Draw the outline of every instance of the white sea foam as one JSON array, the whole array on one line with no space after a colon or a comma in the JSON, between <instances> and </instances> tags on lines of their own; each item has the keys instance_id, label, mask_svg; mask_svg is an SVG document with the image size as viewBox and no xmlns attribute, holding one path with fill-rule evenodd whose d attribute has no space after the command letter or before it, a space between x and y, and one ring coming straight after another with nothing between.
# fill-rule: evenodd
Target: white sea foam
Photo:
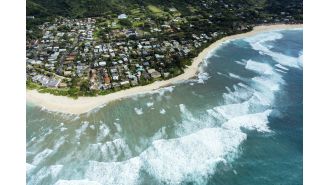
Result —
<instances>
[{"instance_id":1,"label":"white sea foam","mask_svg":"<svg viewBox=\"0 0 330 185\"><path fill-rule=\"evenodd\" d=\"M56 142L53 147L53 151L56 151L54 152L58 151L59 148L64 144L66 140L66 136L63 136L58 139L54 141L56 141Z\"/></svg>"},{"instance_id":2,"label":"white sea foam","mask_svg":"<svg viewBox=\"0 0 330 185\"><path fill-rule=\"evenodd\" d=\"M152 102L148 102L146 103L147 107L151 107L155 104Z\"/></svg>"},{"instance_id":3,"label":"white sea foam","mask_svg":"<svg viewBox=\"0 0 330 185\"><path fill-rule=\"evenodd\" d=\"M153 94L154 93L158 93L160 97L161 96L162 96L166 94L167 93L172 93L174 90L175 86L166 86L168 87L164 87L157 90L153 90L155 91L151 92Z\"/></svg>"},{"instance_id":4,"label":"white sea foam","mask_svg":"<svg viewBox=\"0 0 330 185\"><path fill-rule=\"evenodd\" d=\"M51 174L52 178L56 178L59 174L61 171L63 167L63 165L51 165L48 169L49 172L50 170L50 176Z\"/></svg>"},{"instance_id":5,"label":"white sea foam","mask_svg":"<svg viewBox=\"0 0 330 185\"><path fill-rule=\"evenodd\" d=\"M252 89L245 84L240 82L239 84L238 82L238 85L248 90Z\"/></svg>"},{"instance_id":6,"label":"white sea foam","mask_svg":"<svg viewBox=\"0 0 330 185\"><path fill-rule=\"evenodd\" d=\"M276 64L275 66L280 69L287 71L289 70L289 69L280 64Z\"/></svg>"},{"instance_id":7,"label":"white sea foam","mask_svg":"<svg viewBox=\"0 0 330 185\"><path fill-rule=\"evenodd\" d=\"M91 180L99 182L100 184L115 185L124 185L137 184L139 176L139 172L141 167L141 163L140 158L136 157L123 162L107 162L109 163L104 162L90 161L85 174L85 177Z\"/></svg>"},{"instance_id":8,"label":"white sea foam","mask_svg":"<svg viewBox=\"0 0 330 185\"><path fill-rule=\"evenodd\" d=\"M252 97L255 90L247 90L246 87L236 86L236 90L232 91L228 88L226 88L228 91L228 93L224 93L223 95L223 99L225 104L230 104L241 103L241 102L246 100Z\"/></svg>"},{"instance_id":9,"label":"white sea foam","mask_svg":"<svg viewBox=\"0 0 330 185\"><path fill-rule=\"evenodd\" d=\"M135 106L134 111L135 111L137 115L142 115L143 113L143 109L141 108L136 108Z\"/></svg>"},{"instance_id":10,"label":"white sea foam","mask_svg":"<svg viewBox=\"0 0 330 185\"><path fill-rule=\"evenodd\" d=\"M145 97L146 95L155 94L159 94L158 98L159 97L161 97L167 94L168 93L172 93L174 90L175 86L166 86L168 87L164 87L151 91L137 94L137 95L131 97L131 99L136 100L134 101L138 100L139 97ZM180 82L182 81L178 82L176 83L182 83Z\"/></svg>"},{"instance_id":11,"label":"white sea foam","mask_svg":"<svg viewBox=\"0 0 330 185\"><path fill-rule=\"evenodd\" d=\"M167 138L167 135L165 129L167 128L163 127L161 128L152 136L152 140L154 141L155 140L164 139L166 136Z\"/></svg>"},{"instance_id":12,"label":"white sea foam","mask_svg":"<svg viewBox=\"0 0 330 185\"><path fill-rule=\"evenodd\" d=\"M200 63L198 71L203 72L204 72L209 63L210 60L209 59L214 56L215 52L215 50L214 50L210 52L209 52L203 60L201 64Z\"/></svg>"},{"instance_id":13,"label":"white sea foam","mask_svg":"<svg viewBox=\"0 0 330 185\"><path fill-rule=\"evenodd\" d=\"M216 73L221 76L224 75L223 73L219 72Z\"/></svg>"},{"instance_id":14,"label":"white sea foam","mask_svg":"<svg viewBox=\"0 0 330 185\"><path fill-rule=\"evenodd\" d=\"M179 106L181 114L182 120L182 121L175 124L176 125L175 134L178 136L184 136L195 132L204 128L218 126L218 124L217 122L213 122L211 117L206 115L206 114L198 116L187 109L187 108L184 104L180 104Z\"/></svg>"},{"instance_id":15,"label":"white sea foam","mask_svg":"<svg viewBox=\"0 0 330 185\"><path fill-rule=\"evenodd\" d=\"M126 156L127 157L131 157L132 155L132 153L128 145L124 139L116 139L111 142L113 143L117 150L118 152L118 150L122 152L122 154Z\"/></svg>"},{"instance_id":16,"label":"white sea foam","mask_svg":"<svg viewBox=\"0 0 330 185\"><path fill-rule=\"evenodd\" d=\"M228 91L226 92L231 92L231 89L229 87L225 86L225 89Z\"/></svg>"},{"instance_id":17,"label":"white sea foam","mask_svg":"<svg viewBox=\"0 0 330 185\"><path fill-rule=\"evenodd\" d=\"M256 130L260 132L270 132L270 130L267 124L268 124L268 117L272 111L271 110L267 110L265 111L260 113L250 114L240 116L232 118L228 121L223 124L222 127L226 129L235 130L237 130L243 128L251 130Z\"/></svg>"},{"instance_id":18,"label":"white sea foam","mask_svg":"<svg viewBox=\"0 0 330 185\"><path fill-rule=\"evenodd\" d=\"M103 185L95 181L83 180L61 180L57 181L54 185Z\"/></svg>"},{"instance_id":19,"label":"white sea foam","mask_svg":"<svg viewBox=\"0 0 330 185\"><path fill-rule=\"evenodd\" d=\"M36 137L31 138L27 143L28 148L29 147L35 143L36 139Z\"/></svg>"},{"instance_id":20,"label":"white sea foam","mask_svg":"<svg viewBox=\"0 0 330 185\"><path fill-rule=\"evenodd\" d=\"M226 130L219 128L208 128L180 138L165 140L155 140L150 147L138 156L122 162L102 162L90 161L84 177L102 184L137 184L138 182L140 171L143 170L155 177L161 182L165 182L168 184L178 184L186 180L204 181L209 174L214 172L215 165L221 162L225 162L236 156L236 153L241 142L246 139L246 134L241 132ZM193 146L200 146L197 148Z\"/></svg>"},{"instance_id":21,"label":"white sea foam","mask_svg":"<svg viewBox=\"0 0 330 185\"><path fill-rule=\"evenodd\" d=\"M260 76L256 77L252 78L252 79L259 87L262 86L267 88L268 89L272 91L278 91L280 88L280 84L279 84L273 80L266 77Z\"/></svg>"},{"instance_id":22,"label":"white sea foam","mask_svg":"<svg viewBox=\"0 0 330 185\"><path fill-rule=\"evenodd\" d=\"M112 142L106 142L104 143L90 144L89 149L88 147L89 152L87 152L89 155L88 159L92 159L96 160L100 159L107 160L117 160L118 155L115 153L116 149Z\"/></svg>"},{"instance_id":23,"label":"white sea foam","mask_svg":"<svg viewBox=\"0 0 330 185\"><path fill-rule=\"evenodd\" d=\"M110 129L106 124L102 123L99 127L99 133L97 137L97 141L100 142L104 140L109 134L110 133Z\"/></svg>"},{"instance_id":24,"label":"white sea foam","mask_svg":"<svg viewBox=\"0 0 330 185\"><path fill-rule=\"evenodd\" d=\"M166 112L166 110L162 108L160 111L160 114L165 114Z\"/></svg>"},{"instance_id":25,"label":"white sea foam","mask_svg":"<svg viewBox=\"0 0 330 185\"><path fill-rule=\"evenodd\" d=\"M198 76L197 83L201 83L202 84L211 77L209 75L207 72L200 72L199 74L198 72L197 78Z\"/></svg>"},{"instance_id":26,"label":"white sea foam","mask_svg":"<svg viewBox=\"0 0 330 185\"><path fill-rule=\"evenodd\" d=\"M229 119L231 119L238 116L247 114L249 111L249 103L247 102L245 102L243 103L230 104L226 105L220 106L213 108L217 113L221 114L224 118Z\"/></svg>"},{"instance_id":27,"label":"white sea foam","mask_svg":"<svg viewBox=\"0 0 330 185\"><path fill-rule=\"evenodd\" d=\"M53 165L49 166L46 166L42 168L35 174L31 177L29 178L27 184L29 185L40 184L44 184L43 180L48 177L48 178L55 179L57 178L59 174L63 167L63 165Z\"/></svg>"},{"instance_id":28,"label":"white sea foam","mask_svg":"<svg viewBox=\"0 0 330 185\"><path fill-rule=\"evenodd\" d=\"M265 43L265 42L278 40L284 37L283 36L281 33L280 33L276 31L272 32L267 32L258 34L254 36L245 38L244 40L250 43L255 44ZM263 46L261 47L266 47L264 46Z\"/></svg>"},{"instance_id":29,"label":"white sea foam","mask_svg":"<svg viewBox=\"0 0 330 185\"><path fill-rule=\"evenodd\" d=\"M303 51L300 51L299 54L298 60L298 64L300 68L303 68Z\"/></svg>"},{"instance_id":30,"label":"white sea foam","mask_svg":"<svg viewBox=\"0 0 330 185\"><path fill-rule=\"evenodd\" d=\"M278 69L275 69L277 72L284 73L284 74L288 72Z\"/></svg>"},{"instance_id":31,"label":"white sea foam","mask_svg":"<svg viewBox=\"0 0 330 185\"><path fill-rule=\"evenodd\" d=\"M26 164L26 174L29 175L36 167L37 166L27 163Z\"/></svg>"},{"instance_id":32,"label":"white sea foam","mask_svg":"<svg viewBox=\"0 0 330 185\"><path fill-rule=\"evenodd\" d=\"M114 123L114 124L116 128L116 129L118 132L122 132L122 128L120 124L115 122Z\"/></svg>"},{"instance_id":33,"label":"white sea foam","mask_svg":"<svg viewBox=\"0 0 330 185\"><path fill-rule=\"evenodd\" d=\"M233 73L228 73L229 77L236 79L243 80L245 79L241 77L240 76Z\"/></svg>"},{"instance_id":34,"label":"white sea foam","mask_svg":"<svg viewBox=\"0 0 330 185\"><path fill-rule=\"evenodd\" d=\"M299 67L299 63L298 65L299 60L297 58L285 55L281 53L275 52L270 50L269 45L267 45L267 42L277 40L282 38L283 36L281 33L277 32L269 32L267 33L259 34L255 36L244 39L245 41L249 42L252 48L257 51L261 51L265 54L273 58L273 60L274 60L280 64L285 66L297 68Z\"/></svg>"},{"instance_id":35,"label":"white sea foam","mask_svg":"<svg viewBox=\"0 0 330 185\"><path fill-rule=\"evenodd\" d=\"M42 133L40 137L38 138L37 136L36 141L37 142L32 141L28 143L28 148L32 151L36 151L42 149L42 145L41 147L42 144L46 139L47 138L53 133L53 129L49 128L51 129L47 129L47 131ZM42 127L41 130L43 130ZM34 138L33 140L35 140Z\"/></svg>"},{"instance_id":36,"label":"white sea foam","mask_svg":"<svg viewBox=\"0 0 330 185\"><path fill-rule=\"evenodd\" d=\"M81 116L77 115L71 120L74 121L80 119L80 117Z\"/></svg>"},{"instance_id":37,"label":"white sea foam","mask_svg":"<svg viewBox=\"0 0 330 185\"><path fill-rule=\"evenodd\" d=\"M53 150L46 148L46 149L36 155L33 159L33 160L32 164L36 166L38 165L47 159L47 157L49 157L53 152Z\"/></svg>"},{"instance_id":38,"label":"white sea foam","mask_svg":"<svg viewBox=\"0 0 330 185\"><path fill-rule=\"evenodd\" d=\"M179 184L184 181L188 180L192 180L196 182L206 180L202 178L212 173L216 165L220 162L225 162L236 155L236 153L241 142L246 139L246 135L244 133L240 132L225 130L218 128L206 128L194 133L177 139L163 140L158 140L152 143L154 144L139 156L144 162L144 168L161 182L165 182L169 184Z\"/></svg>"},{"instance_id":39,"label":"white sea foam","mask_svg":"<svg viewBox=\"0 0 330 185\"><path fill-rule=\"evenodd\" d=\"M254 71L258 73L266 75L270 75L273 74L273 68L269 65L265 63L262 63L251 60L248 60L246 65L245 67L246 69Z\"/></svg>"},{"instance_id":40,"label":"white sea foam","mask_svg":"<svg viewBox=\"0 0 330 185\"><path fill-rule=\"evenodd\" d=\"M122 157L129 158L132 156L132 152L124 139L115 139L115 140L102 143L90 144L84 153L86 154L85 158L93 160L113 161L117 161L119 157Z\"/></svg>"},{"instance_id":41,"label":"white sea foam","mask_svg":"<svg viewBox=\"0 0 330 185\"><path fill-rule=\"evenodd\" d=\"M106 106L108 104L102 104L97 107L89 111L88 110L87 116L91 115L90 114L98 112L100 110Z\"/></svg>"},{"instance_id":42,"label":"white sea foam","mask_svg":"<svg viewBox=\"0 0 330 185\"><path fill-rule=\"evenodd\" d=\"M79 140L81 135L84 133L88 126L89 122L88 121L84 121L81 123L83 123L80 128L79 128L75 130L76 134L76 139Z\"/></svg>"},{"instance_id":43,"label":"white sea foam","mask_svg":"<svg viewBox=\"0 0 330 185\"><path fill-rule=\"evenodd\" d=\"M255 130L261 132L268 132L270 131L267 125L271 110L267 110L257 113L250 113L250 107L253 103L258 104L256 96L256 92L252 92L252 96L242 103L230 105L222 105L209 110L216 115L221 115L227 119L219 128L200 128L199 125L208 126L212 125L211 120L206 121L190 112L184 104L180 104L179 108L183 118L183 122L179 125L185 129L185 132L175 132L184 136L168 140L162 139L167 137L164 126L158 130L152 138L154 143L136 157L120 162L102 162L90 161L85 172L84 178L102 184L139 184L139 180L141 172L145 172L157 179L159 183L174 184L179 184L185 181L193 181L197 184L205 184L209 175L214 173L215 167L220 163L226 163L234 159L239 152L239 145L248 137L241 129ZM130 153L129 148L124 140L118 139L111 142L102 143L97 144L93 151L100 151L102 157L107 157L117 155ZM230 93L241 94L239 91L250 91L247 85L242 83L232 87L235 90ZM110 155L109 151L120 151ZM196 124L199 128L195 129ZM114 160L118 160L115 156Z\"/></svg>"},{"instance_id":44,"label":"white sea foam","mask_svg":"<svg viewBox=\"0 0 330 185\"><path fill-rule=\"evenodd\" d=\"M233 61L236 63L240 65L246 66L244 65L246 65L246 61Z\"/></svg>"},{"instance_id":45,"label":"white sea foam","mask_svg":"<svg viewBox=\"0 0 330 185\"><path fill-rule=\"evenodd\" d=\"M270 52L266 54L270 55L276 62L277 62L282 65L290 67L297 68L299 67L299 59L294 57L288 56L280 53L274 52Z\"/></svg>"},{"instance_id":46,"label":"white sea foam","mask_svg":"<svg viewBox=\"0 0 330 185\"><path fill-rule=\"evenodd\" d=\"M214 110L213 109L209 109L205 111L207 112L209 116L213 117L217 120L224 120L224 119L221 114L220 114Z\"/></svg>"},{"instance_id":47,"label":"white sea foam","mask_svg":"<svg viewBox=\"0 0 330 185\"><path fill-rule=\"evenodd\" d=\"M65 127L61 127L63 128L60 128L61 133L62 132L68 129Z\"/></svg>"}]
</instances>

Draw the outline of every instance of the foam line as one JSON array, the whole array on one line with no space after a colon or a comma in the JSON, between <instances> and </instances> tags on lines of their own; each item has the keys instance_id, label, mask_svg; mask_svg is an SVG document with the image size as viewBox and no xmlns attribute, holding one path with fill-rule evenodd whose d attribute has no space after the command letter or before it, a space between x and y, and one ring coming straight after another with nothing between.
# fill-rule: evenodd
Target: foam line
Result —
<instances>
[{"instance_id":1,"label":"foam line","mask_svg":"<svg viewBox=\"0 0 330 185\"><path fill-rule=\"evenodd\" d=\"M76 139L79 140L81 135L84 133L88 126L89 122L85 121L81 122L83 123L80 128L79 128L75 130L76 134Z\"/></svg>"},{"instance_id":2,"label":"foam line","mask_svg":"<svg viewBox=\"0 0 330 185\"><path fill-rule=\"evenodd\" d=\"M160 111L160 114L165 114L166 112L166 110L162 108Z\"/></svg>"},{"instance_id":3,"label":"foam line","mask_svg":"<svg viewBox=\"0 0 330 185\"><path fill-rule=\"evenodd\" d=\"M280 69L287 71L289 70L289 69L280 64L276 64L275 66Z\"/></svg>"},{"instance_id":4,"label":"foam line","mask_svg":"<svg viewBox=\"0 0 330 185\"><path fill-rule=\"evenodd\" d=\"M147 107L151 107L155 104L152 102L148 102L146 103Z\"/></svg>"},{"instance_id":5,"label":"foam line","mask_svg":"<svg viewBox=\"0 0 330 185\"><path fill-rule=\"evenodd\" d=\"M46 148L46 149L36 155L33 159L33 160L32 164L36 166L40 164L41 163L46 160L46 158L50 156L53 152L53 150Z\"/></svg>"},{"instance_id":6,"label":"foam line","mask_svg":"<svg viewBox=\"0 0 330 185\"><path fill-rule=\"evenodd\" d=\"M97 142L101 142L102 141L109 135L110 131L110 129L106 124L102 123L99 127L98 132L99 130L99 134L97 136Z\"/></svg>"},{"instance_id":7,"label":"foam line","mask_svg":"<svg viewBox=\"0 0 330 185\"><path fill-rule=\"evenodd\" d=\"M244 39L245 41L249 42L249 43L254 50L259 51L269 56L278 63L284 66L296 68L299 68L299 59L294 57L288 56L281 53L275 52L270 50L270 46L266 44L267 42L272 41L274 41L283 38L283 35L279 32L269 32L267 33L259 34L255 36Z\"/></svg>"},{"instance_id":8,"label":"foam line","mask_svg":"<svg viewBox=\"0 0 330 185\"><path fill-rule=\"evenodd\" d=\"M272 75L273 73L273 68L269 65L265 63L262 63L251 60L248 60L246 65L245 68L249 70L251 70L264 75Z\"/></svg>"},{"instance_id":9,"label":"foam line","mask_svg":"<svg viewBox=\"0 0 330 185\"><path fill-rule=\"evenodd\" d=\"M135 106L134 111L135 111L137 115L142 115L143 113L143 109L141 108L136 108Z\"/></svg>"},{"instance_id":10,"label":"foam line","mask_svg":"<svg viewBox=\"0 0 330 185\"><path fill-rule=\"evenodd\" d=\"M178 184L186 180L196 180L201 177L207 177L207 174L214 173L214 169L217 163L226 161L233 157L234 157L241 142L246 139L246 134L241 132L226 130L219 128L206 128L192 134L180 138L165 140L161 139L153 142L151 147L150 147L138 156L122 162L102 162L90 161L86 172L85 177L91 180L96 181L102 184L137 184L139 176L141 170L145 170L151 175L157 178L161 182L166 182L169 184ZM194 146L199 146L197 150ZM226 157L231 154L231 157Z\"/></svg>"}]
</instances>

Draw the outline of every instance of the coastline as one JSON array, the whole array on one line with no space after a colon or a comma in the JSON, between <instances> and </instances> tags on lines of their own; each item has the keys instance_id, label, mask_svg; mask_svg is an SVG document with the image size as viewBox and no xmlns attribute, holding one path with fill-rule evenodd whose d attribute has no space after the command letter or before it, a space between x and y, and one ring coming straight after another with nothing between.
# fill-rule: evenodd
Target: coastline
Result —
<instances>
[{"instance_id":1,"label":"coastline","mask_svg":"<svg viewBox=\"0 0 330 185\"><path fill-rule=\"evenodd\" d=\"M62 96L57 96L46 93L40 93L36 90L26 90L26 101L33 104L44 108L50 111L72 114L83 114L112 101L118 100L134 96L135 95L147 93L160 88L178 83L182 81L188 80L196 75L199 69L199 65L202 63L209 53L216 49L222 43L227 41L232 40L238 39L255 35L259 33L263 32L286 29L302 28L304 26L301 24L294 24L290 25L280 24L276 24L272 25L263 25L254 27L252 31L240 34L235 35L227 36L216 41L206 48L196 57L192 60L192 64L185 69L183 74L167 80L159 81L143 86L139 86L130 88L126 90L123 90L102 96L90 97L80 97L77 99L73 99L68 97Z\"/></svg>"}]
</instances>

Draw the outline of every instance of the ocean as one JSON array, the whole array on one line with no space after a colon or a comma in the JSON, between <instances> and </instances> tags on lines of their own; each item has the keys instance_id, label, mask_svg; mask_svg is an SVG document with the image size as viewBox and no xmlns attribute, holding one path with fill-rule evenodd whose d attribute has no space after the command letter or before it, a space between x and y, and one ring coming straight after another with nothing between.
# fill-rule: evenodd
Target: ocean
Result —
<instances>
[{"instance_id":1,"label":"ocean","mask_svg":"<svg viewBox=\"0 0 330 185\"><path fill-rule=\"evenodd\" d=\"M255 36L235 40L224 43L211 52L200 67L200 72L196 78L151 92L111 103L79 116L52 112L27 103L26 158L27 185L67 185L174 184L239 185L298 185L303 183L303 33L302 29L261 32Z\"/></svg>"}]
</instances>

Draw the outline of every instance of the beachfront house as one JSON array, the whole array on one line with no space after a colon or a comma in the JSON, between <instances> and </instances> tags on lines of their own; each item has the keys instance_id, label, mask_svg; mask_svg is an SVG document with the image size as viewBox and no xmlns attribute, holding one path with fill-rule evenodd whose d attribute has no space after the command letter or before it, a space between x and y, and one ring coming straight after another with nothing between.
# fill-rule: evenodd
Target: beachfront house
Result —
<instances>
[{"instance_id":1,"label":"beachfront house","mask_svg":"<svg viewBox=\"0 0 330 185\"><path fill-rule=\"evenodd\" d=\"M161 77L161 73L157 71L154 69L148 69L148 72L152 78L160 78Z\"/></svg>"},{"instance_id":2,"label":"beachfront house","mask_svg":"<svg viewBox=\"0 0 330 185\"><path fill-rule=\"evenodd\" d=\"M129 87L130 85L129 80L125 80L123 81L122 82L121 80L120 85L124 87Z\"/></svg>"}]
</instances>

